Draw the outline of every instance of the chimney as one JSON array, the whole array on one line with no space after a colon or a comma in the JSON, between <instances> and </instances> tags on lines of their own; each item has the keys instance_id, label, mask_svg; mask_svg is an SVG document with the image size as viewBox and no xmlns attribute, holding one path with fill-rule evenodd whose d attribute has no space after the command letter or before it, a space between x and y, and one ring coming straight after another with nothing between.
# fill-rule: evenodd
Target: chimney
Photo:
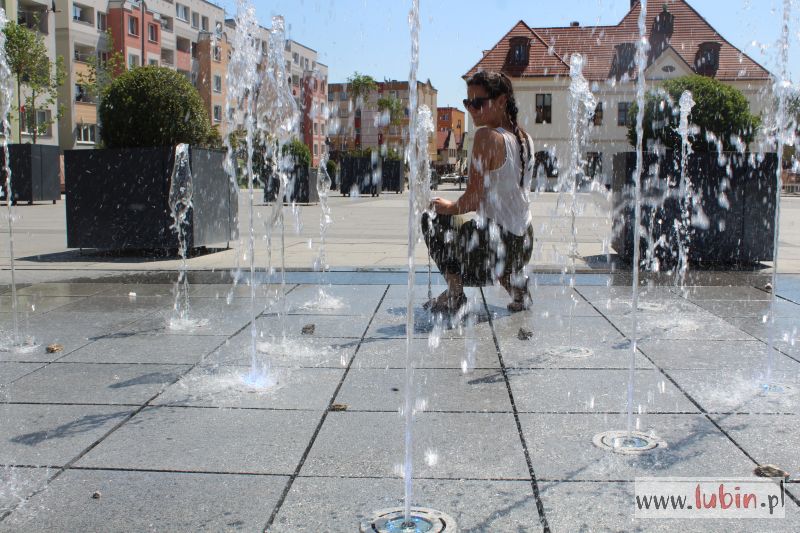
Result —
<instances>
[{"instance_id":1,"label":"chimney","mask_svg":"<svg viewBox=\"0 0 800 533\"><path fill-rule=\"evenodd\" d=\"M570 23L570 27L580 27L580 23L577 21L573 21Z\"/></svg>"}]
</instances>

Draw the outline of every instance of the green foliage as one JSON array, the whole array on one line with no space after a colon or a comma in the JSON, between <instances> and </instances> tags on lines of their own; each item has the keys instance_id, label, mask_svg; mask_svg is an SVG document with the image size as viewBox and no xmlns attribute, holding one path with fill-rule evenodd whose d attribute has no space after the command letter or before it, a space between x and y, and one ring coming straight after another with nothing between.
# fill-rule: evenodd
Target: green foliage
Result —
<instances>
[{"instance_id":1,"label":"green foliage","mask_svg":"<svg viewBox=\"0 0 800 533\"><path fill-rule=\"evenodd\" d=\"M361 74L356 71L353 75L348 78L347 82L349 86L348 90L353 100L355 101L366 96L377 89L377 82L370 76Z\"/></svg>"},{"instance_id":2,"label":"green foliage","mask_svg":"<svg viewBox=\"0 0 800 533\"><path fill-rule=\"evenodd\" d=\"M402 103L399 99L389 96L380 98L377 103L378 109L383 112L388 110L389 116L389 124L395 126L399 125L402 123L404 116L404 107Z\"/></svg>"},{"instance_id":3,"label":"green foliage","mask_svg":"<svg viewBox=\"0 0 800 533\"><path fill-rule=\"evenodd\" d=\"M97 99L101 99L106 89L114 79L126 70L125 58L121 52L115 49L113 35L109 29L106 33L107 50L110 50L102 60L98 55L88 58L87 63L88 67L87 72L78 73L77 80L91 98Z\"/></svg>"},{"instance_id":4,"label":"green foliage","mask_svg":"<svg viewBox=\"0 0 800 533\"><path fill-rule=\"evenodd\" d=\"M60 118L63 112L61 106L56 106L56 112L48 121L38 122L36 110L43 108L50 109L57 103L58 89L63 83L65 75L63 58L58 56L55 62L51 62L41 34L10 20L3 29L6 37L5 49L7 62L17 81L17 104L19 116L20 134L23 121L21 95L21 86L29 88L29 93L25 98L24 105L27 130L33 133L32 140L35 145L38 136L44 134L54 122Z\"/></svg>"},{"instance_id":5,"label":"green foliage","mask_svg":"<svg viewBox=\"0 0 800 533\"><path fill-rule=\"evenodd\" d=\"M336 162L331 160L328 160L326 164L326 168L328 175L332 180L335 179L338 166Z\"/></svg>"},{"instance_id":6,"label":"green foliage","mask_svg":"<svg viewBox=\"0 0 800 533\"><path fill-rule=\"evenodd\" d=\"M700 128L691 139L692 149L696 152L717 151L716 144L707 142L706 132L712 133L722 142L724 151L734 150L735 146L729 141L732 135L740 137L744 143L753 142L761 120L750 113L747 99L739 90L714 79L698 75L692 75L665 81L658 91L651 92L646 96L644 122L644 147L649 140L657 140L668 149L681 150L681 138L678 130L680 115L679 100L684 91L690 91L696 104L689 117L689 123ZM635 103L630 109L628 131L628 139L632 146L636 146L637 136L635 121L638 107Z\"/></svg>"},{"instance_id":7,"label":"green foliage","mask_svg":"<svg viewBox=\"0 0 800 533\"><path fill-rule=\"evenodd\" d=\"M288 154L292 156L295 166L300 166L309 167L311 163L311 153L307 145L306 145L301 141L297 139L293 139L291 142L283 146L283 153L284 155Z\"/></svg>"},{"instance_id":8,"label":"green foliage","mask_svg":"<svg viewBox=\"0 0 800 533\"><path fill-rule=\"evenodd\" d=\"M203 146L213 145L218 142L219 134L210 124L208 113L199 94L184 75L165 67L145 66L125 72L113 80L103 93L98 113L102 126L101 135L106 148L126 147L171 146L181 143Z\"/></svg>"}]
</instances>

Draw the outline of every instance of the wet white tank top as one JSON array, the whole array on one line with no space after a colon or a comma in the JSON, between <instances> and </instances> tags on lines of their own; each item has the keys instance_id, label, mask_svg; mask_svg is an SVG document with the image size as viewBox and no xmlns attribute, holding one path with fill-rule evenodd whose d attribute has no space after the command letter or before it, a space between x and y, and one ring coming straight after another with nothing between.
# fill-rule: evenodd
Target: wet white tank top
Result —
<instances>
[{"instance_id":1,"label":"wet white tank top","mask_svg":"<svg viewBox=\"0 0 800 533\"><path fill-rule=\"evenodd\" d=\"M521 174L520 147L514 133L498 127L496 131L503 136L505 144L505 160L499 168L486 173L484 179L485 195L481 205L483 216L494 221L505 230L518 236L524 236L528 225L532 223L532 217L529 207L529 193L531 186L534 165L533 158L526 155L526 166L523 178ZM532 140L528 134L528 140L531 153L535 153ZM519 184L522 177L522 185Z\"/></svg>"}]
</instances>

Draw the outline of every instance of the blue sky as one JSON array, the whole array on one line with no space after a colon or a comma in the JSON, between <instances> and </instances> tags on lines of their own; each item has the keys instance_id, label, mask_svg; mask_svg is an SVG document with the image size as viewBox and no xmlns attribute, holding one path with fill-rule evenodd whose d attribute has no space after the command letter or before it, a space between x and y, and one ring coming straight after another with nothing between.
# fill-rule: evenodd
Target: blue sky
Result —
<instances>
[{"instance_id":1,"label":"blue sky","mask_svg":"<svg viewBox=\"0 0 800 533\"><path fill-rule=\"evenodd\" d=\"M421 29L419 80L430 79L438 90L438 104L458 106L465 93L462 75L480 59L482 50L491 48L519 19L532 26L564 26L575 20L585 25L618 23L629 9L630 0L560 0L556 2L541 0L421 0ZM372 75L376 79L409 79L410 40L407 19L412 0L253 0L261 23L269 27L272 15L285 16L290 37L318 51L321 61L329 66L330 82L342 82L355 71ZM780 10L783 0L690 0L691 5L727 39L770 70L776 71L775 46L780 30ZM800 13L794 13L792 25L793 36L790 71L795 82L800 69L800 53L797 36L800 29ZM235 12L235 0L225 0L220 3L230 14ZM650 9L660 9L661 1L650 0Z\"/></svg>"}]
</instances>

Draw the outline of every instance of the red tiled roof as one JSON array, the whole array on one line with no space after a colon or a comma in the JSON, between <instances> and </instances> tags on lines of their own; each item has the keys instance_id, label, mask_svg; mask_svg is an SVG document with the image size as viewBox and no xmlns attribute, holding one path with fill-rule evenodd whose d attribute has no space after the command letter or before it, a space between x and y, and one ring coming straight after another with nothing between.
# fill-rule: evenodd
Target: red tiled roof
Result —
<instances>
[{"instance_id":1,"label":"red tiled roof","mask_svg":"<svg viewBox=\"0 0 800 533\"><path fill-rule=\"evenodd\" d=\"M465 74L465 79L480 70L504 71L515 77L549 77L569 75L569 57L574 53L580 53L586 58L583 73L588 80L601 81L613 76L612 68L616 45L624 43L636 43L638 39L638 20L642 5L637 2L617 26L531 28L522 21L518 22L480 61ZM652 31L654 21L661 11L661 5L666 4L670 13L674 16L674 30L669 42L673 50L690 66L694 65L700 42L716 42L720 44L719 65L715 78L726 81L739 80L767 80L770 76L768 71L745 54L729 43L698 13L684 0L665 0L648 10L646 25L648 39ZM528 67L509 67L506 63L512 37L529 37L531 42Z\"/></svg>"},{"instance_id":2,"label":"red tiled roof","mask_svg":"<svg viewBox=\"0 0 800 533\"><path fill-rule=\"evenodd\" d=\"M452 130L447 130L445 131L437 131L437 151L446 149L448 144L450 134Z\"/></svg>"}]
</instances>

